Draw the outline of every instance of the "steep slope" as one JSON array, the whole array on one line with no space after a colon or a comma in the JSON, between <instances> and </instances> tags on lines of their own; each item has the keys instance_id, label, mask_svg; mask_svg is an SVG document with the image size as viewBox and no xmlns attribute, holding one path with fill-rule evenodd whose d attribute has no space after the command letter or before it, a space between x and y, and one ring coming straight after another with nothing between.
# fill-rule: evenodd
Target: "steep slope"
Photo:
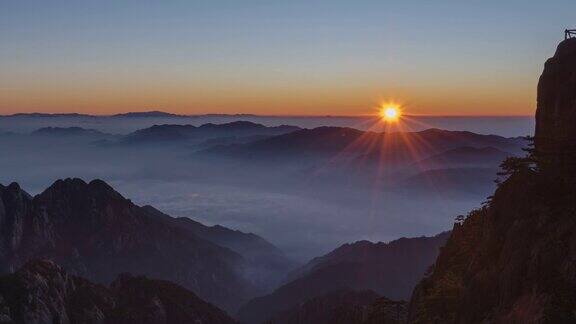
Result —
<instances>
[{"instance_id":1,"label":"steep slope","mask_svg":"<svg viewBox=\"0 0 576 324\"><path fill-rule=\"evenodd\" d=\"M414 323L576 323L576 216L575 181L576 169L574 165L576 134L576 91L576 39L569 39L559 45L554 57L548 60L538 86L538 104L536 120L535 150L528 159L507 161L505 170L511 175L500 186L487 206L470 213L462 224L456 224L452 234L439 256L431 273L416 287L410 306L410 320Z\"/></svg>"},{"instance_id":2,"label":"steep slope","mask_svg":"<svg viewBox=\"0 0 576 324\"><path fill-rule=\"evenodd\" d=\"M479 323L483 321L509 323L545 322L554 323L571 322L567 319L575 320L573 311L576 307L576 283L573 276L574 262L571 255L576 242L576 222L573 216L576 209L572 189L560 181L547 179L541 175L530 173L514 174L497 190L489 206L471 213L462 225L456 223L453 233L437 260L433 273L419 284L414 293L411 308L411 320L416 323Z\"/></svg>"},{"instance_id":3,"label":"steep slope","mask_svg":"<svg viewBox=\"0 0 576 324\"><path fill-rule=\"evenodd\" d=\"M92 283L82 278L70 275L57 265L49 261L31 261L13 274L0 277L0 322L5 323L41 324L68 323L143 323L158 324L167 323L235 323L226 313L200 299L191 292L170 282L155 280L123 274L116 279L110 288Z\"/></svg>"},{"instance_id":4,"label":"steep slope","mask_svg":"<svg viewBox=\"0 0 576 324\"><path fill-rule=\"evenodd\" d=\"M326 255L315 259L300 269L292 273L290 277L291 281L277 289L271 294L253 299L241 308L238 315L241 320L250 323L260 323L280 312L284 311L312 298L340 289L373 290L382 295L396 300L409 298L410 292L436 258L439 249L444 243L449 233L444 233L434 237L404 238L388 243L373 243L366 241L357 242L353 244L346 244Z\"/></svg>"},{"instance_id":5,"label":"steep slope","mask_svg":"<svg viewBox=\"0 0 576 324\"><path fill-rule=\"evenodd\" d=\"M351 323L360 324L395 324L404 323L406 315L406 302L394 302L371 291L338 290L309 300L287 311L280 313L266 323L273 324L347 324Z\"/></svg>"},{"instance_id":6,"label":"steep slope","mask_svg":"<svg viewBox=\"0 0 576 324\"><path fill-rule=\"evenodd\" d=\"M576 79L576 39L572 38L564 41L559 44L554 56L546 61L543 73L540 77L538 85L535 136L535 143L538 147L541 154L554 157L553 165L561 166L565 162L573 161L576 144L574 140L576 136L576 129L574 125L576 121ZM561 161L563 158L568 161Z\"/></svg>"},{"instance_id":7,"label":"steep slope","mask_svg":"<svg viewBox=\"0 0 576 324\"><path fill-rule=\"evenodd\" d=\"M219 225L209 227L186 217L182 217L174 218L163 213L151 206L143 206L142 208L152 217L172 226L188 231L193 235L211 242L220 246L225 247L240 254L250 262L247 271L260 288L270 289L276 287L289 271L296 267L297 263L287 258L282 251L261 237L251 233L246 233L236 230L232 230Z\"/></svg>"},{"instance_id":8,"label":"steep slope","mask_svg":"<svg viewBox=\"0 0 576 324\"><path fill-rule=\"evenodd\" d=\"M87 183L79 179L57 180L53 185L37 196L31 197L15 184L0 189L0 272L12 271L31 259L46 258L55 261L71 272L101 283L110 283L120 272L129 272L172 281L192 290L204 299L228 310L234 310L238 304L255 293L254 285L246 278L247 263L239 254L193 235L189 232L165 224L150 217L146 211L130 202L102 181L97 180Z\"/></svg>"}]
</instances>

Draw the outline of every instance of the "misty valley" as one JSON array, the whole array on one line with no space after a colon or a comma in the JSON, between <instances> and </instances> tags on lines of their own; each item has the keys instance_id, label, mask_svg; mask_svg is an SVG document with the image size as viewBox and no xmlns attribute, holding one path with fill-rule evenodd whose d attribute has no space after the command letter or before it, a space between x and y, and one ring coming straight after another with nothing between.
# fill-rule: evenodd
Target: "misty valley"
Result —
<instances>
[{"instance_id":1,"label":"misty valley","mask_svg":"<svg viewBox=\"0 0 576 324\"><path fill-rule=\"evenodd\" d=\"M150 111L119 116L21 115L0 117L0 123L7 126L0 140L0 148L7 153L0 157L0 169L11 171L2 175L2 185L3 272L15 272L7 283L29 285L27 274L38 272L56 285L68 284L69 273L92 281L89 285L113 283L104 300L89 299L108 321L129 322L125 314L148 314L137 306L123 304L126 299L148 303L159 297L165 305L173 303L185 308L206 301L221 309L207 310L208 323L233 321L231 316L245 323L283 322L317 303L347 303L374 306L374 316L401 320L407 316L406 302L448 238L455 217L481 205L494 189L500 164L506 157L521 156L529 141L523 136L508 137L429 128L416 131L379 129L381 121L369 120L373 125L364 129L342 126L306 127L306 117L298 125L286 125L281 117L266 119L266 125L247 120L247 116L219 116L220 123ZM147 295L145 288L163 285L158 279L173 281L198 295L174 301L163 295ZM132 131L108 133L104 130L133 123L146 126ZM70 322L82 322L87 315L68 313ZM162 286L169 297L178 287ZM118 277L125 272L150 278ZM28 260L51 259L55 264L38 261L27 264ZM84 292L59 292L70 297ZM93 286L87 286L88 295L95 294ZM93 128L79 127L88 120ZM325 125L335 121L326 116ZM122 288L138 281L133 288Z\"/></svg>"},{"instance_id":2,"label":"misty valley","mask_svg":"<svg viewBox=\"0 0 576 324\"><path fill-rule=\"evenodd\" d=\"M55 180L76 177L87 180L102 179L109 183L118 191L138 204L151 205L172 216L187 217L208 225L221 225L234 229L258 234L280 248L293 260L300 263L329 251L342 244L359 240L387 241L404 236L434 235L450 228L455 216L481 204L493 189L499 164L508 156L520 155L526 143L522 137L506 137L436 129L385 133L359 130L347 127L326 127L306 128L296 125L283 125L281 119L276 120L277 126L266 126L253 122L238 120L218 124L206 123L195 126L175 123L183 120L175 116L172 124L154 125L123 134L102 132L120 119L126 124L147 122L152 123L157 117L153 113L129 117L90 117L99 128L63 126L62 118L74 126L84 117L26 116L1 117L7 125L11 120L21 128L4 134L0 140L0 147L5 153L0 159L0 168L11 172L2 174L2 183L17 182L31 194L38 194ZM59 124L28 131L29 125L40 122L46 125Z\"/></svg>"}]
</instances>

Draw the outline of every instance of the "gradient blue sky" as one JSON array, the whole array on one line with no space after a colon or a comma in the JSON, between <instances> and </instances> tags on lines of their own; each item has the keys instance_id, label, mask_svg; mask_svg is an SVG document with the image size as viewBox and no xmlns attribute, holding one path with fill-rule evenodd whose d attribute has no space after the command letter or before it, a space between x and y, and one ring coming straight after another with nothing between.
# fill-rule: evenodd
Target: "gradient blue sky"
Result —
<instances>
[{"instance_id":1,"label":"gradient blue sky","mask_svg":"<svg viewBox=\"0 0 576 324\"><path fill-rule=\"evenodd\" d=\"M181 113L226 113L354 115L371 113L381 101L394 100L403 104L408 112L416 114L467 115L533 114L537 79L546 58L551 56L566 27L576 27L576 1L309 1L144 1L0 1L0 113L36 111L53 112L84 112L104 114L126 111L159 109Z\"/></svg>"}]
</instances>

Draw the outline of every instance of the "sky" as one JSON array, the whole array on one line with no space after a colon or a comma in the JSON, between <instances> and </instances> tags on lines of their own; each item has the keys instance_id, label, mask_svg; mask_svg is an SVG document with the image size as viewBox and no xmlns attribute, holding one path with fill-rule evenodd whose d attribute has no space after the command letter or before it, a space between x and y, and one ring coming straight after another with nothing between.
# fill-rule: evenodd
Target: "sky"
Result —
<instances>
[{"instance_id":1,"label":"sky","mask_svg":"<svg viewBox=\"0 0 576 324\"><path fill-rule=\"evenodd\" d=\"M436 1L386 0L327 1L303 0L280 1L232 0L180 1L114 0L88 1L0 0L0 114L27 112L72 112L107 114L130 111L160 110L185 114L220 113L249 113L269 115L363 115L373 113L382 102L394 101L401 104L406 113L429 115L530 115L534 113L537 80L546 59L552 55L566 27L576 27L576 0L531 1L501 0Z\"/></svg>"}]
</instances>

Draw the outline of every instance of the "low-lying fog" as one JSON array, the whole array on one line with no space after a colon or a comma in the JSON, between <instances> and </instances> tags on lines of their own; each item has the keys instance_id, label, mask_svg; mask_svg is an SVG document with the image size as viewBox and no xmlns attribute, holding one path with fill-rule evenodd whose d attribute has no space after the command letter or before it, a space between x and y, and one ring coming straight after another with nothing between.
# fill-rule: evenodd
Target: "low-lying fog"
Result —
<instances>
[{"instance_id":1,"label":"low-lying fog","mask_svg":"<svg viewBox=\"0 0 576 324\"><path fill-rule=\"evenodd\" d=\"M310 172L310 165L297 159L281 166L275 162L254 164L227 159L206 157L191 145L140 145L136 146L106 145L91 138L50 137L37 135L0 135L0 183L5 185L13 181L19 182L24 189L33 194L38 193L58 178L77 177L89 180L97 177L109 182L116 190L139 205L150 204L171 215L189 217L209 225L217 224L260 235L282 249L290 256L299 261L323 254L343 243L364 239L375 241L387 241L403 236L432 235L451 228L454 217L480 205L491 192L493 185L491 181L496 178L494 165L472 169L477 178L468 177L452 189L451 179L440 183L435 180L425 188L417 180L415 185L407 185L393 176L381 178L378 185L374 185L373 169L367 169L362 176L349 176L345 170L324 168L322 164L312 164L316 170L329 170L324 173ZM24 134L44 126L80 126L108 132L123 133L148 126L155 121L144 118L96 119L85 125L83 119L49 117L45 118L34 118L27 123L8 124L5 117L0 119L0 129ZM525 135L531 127L531 120L517 118L508 120L466 120L460 127L485 133L501 133L505 135ZM263 122L262 117L251 117L265 124L289 124L304 127L343 123L340 119L296 118ZM181 118L163 121L172 124L181 124ZM202 124L208 120L198 120L193 124ZM441 123L455 122L450 120Z\"/></svg>"}]
</instances>

